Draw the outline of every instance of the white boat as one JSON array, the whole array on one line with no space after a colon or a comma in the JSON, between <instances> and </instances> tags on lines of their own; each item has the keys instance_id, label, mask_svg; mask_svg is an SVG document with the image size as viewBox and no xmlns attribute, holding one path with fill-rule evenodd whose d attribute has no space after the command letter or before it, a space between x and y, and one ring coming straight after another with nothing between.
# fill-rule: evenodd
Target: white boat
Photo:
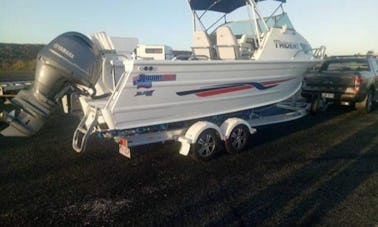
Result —
<instances>
[{"instance_id":1,"label":"white boat","mask_svg":"<svg viewBox=\"0 0 378 227\"><path fill-rule=\"evenodd\" d=\"M264 18L259 13L257 5L261 0L187 0L193 15L193 42L192 47L193 55L188 60L181 60L180 56L169 60L144 59L132 52L137 46L136 42L132 45L125 46L121 39L113 39L102 33L95 34L88 40L76 33L67 33L51 42L40 54L37 70L42 71L36 77L36 81L32 91L25 91L12 101L21 109L21 113L3 114L3 120L11 126L0 133L10 136L34 134L42 126L44 119L50 112L55 102L68 92L67 81L62 81L54 70L68 71L67 76L70 88L83 91L80 100L85 116L75 135L74 144L78 143L80 131L91 131L92 126L101 132L116 133L135 130L146 127L163 125L231 113L269 105L285 100L295 94L301 87L302 77L306 70L319 62L324 54L324 49L312 49L311 45L295 30L283 8L284 0L278 0L279 5L272 16ZM241 7L246 9L247 20L227 21L228 16ZM219 19L207 26L204 20L208 12L219 13ZM151 54L159 54L159 48L151 48ZM31 99L27 92L32 92L36 99ZM54 82L45 82L51 78ZM102 53L100 58L97 49Z\"/></svg>"},{"instance_id":2,"label":"white boat","mask_svg":"<svg viewBox=\"0 0 378 227\"><path fill-rule=\"evenodd\" d=\"M193 56L191 60L169 60L165 61L124 59L119 62L126 71L117 82L107 81L112 76L105 69L96 90L102 94L110 93L111 96L101 100L85 99L85 103L101 110L101 114L109 130L120 130L181 121L234 112L268 105L282 101L290 97L300 89L303 73L310 67L319 62L319 56L315 56L309 43L294 29L285 13L266 18L260 18L256 6L256 1L243 0L237 1L198 1L192 0L188 2L192 10L194 19L193 48ZM215 11L220 13L224 23L220 23L211 33L211 28L204 27L198 11ZM255 17L242 21L225 21L227 14L240 7L244 7L251 11ZM92 38L100 43L107 41L96 35ZM256 23L261 25L256 27Z\"/></svg>"}]
</instances>

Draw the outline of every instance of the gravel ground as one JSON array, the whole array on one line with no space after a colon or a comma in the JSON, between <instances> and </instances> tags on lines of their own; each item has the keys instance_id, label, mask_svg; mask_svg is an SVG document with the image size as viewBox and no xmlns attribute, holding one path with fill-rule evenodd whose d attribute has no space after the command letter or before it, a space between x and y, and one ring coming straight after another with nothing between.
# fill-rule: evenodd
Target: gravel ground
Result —
<instances>
[{"instance_id":1,"label":"gravel ground","mask_svg":"<svg viewBox=\"0 0 378 227\"><path fill-rule=\"evenodd\" d=\"M55 113L38 134L30 138L0 138L0 225L42 226L47 225L106 225L143 226L147 225L190 226L278 226L307 225L346 226L378 226L378 111L365 115L345 109L334 108L318 116L308 116L295 121L258 128L258 133L254 135L246 151L234 155L224 154L209 162L200 162L178 154L179 144L173 143L147 145L133 149L133 158L129 160L118 154L116 145L111 141L90 137L87 152L78 154L72 151L71 144L72 134L79 120L75 117L65 115L59 112Z\"/></svg>"}]
</instances>

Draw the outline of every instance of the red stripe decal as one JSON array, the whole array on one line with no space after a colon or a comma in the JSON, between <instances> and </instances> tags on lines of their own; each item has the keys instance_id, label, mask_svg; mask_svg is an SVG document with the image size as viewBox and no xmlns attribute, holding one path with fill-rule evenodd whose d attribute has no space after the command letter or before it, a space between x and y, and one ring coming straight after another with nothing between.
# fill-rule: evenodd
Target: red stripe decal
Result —
<instances>
[{"instance_id":1,"label":"red stripe decal","mask_svg":"<svg viewBox=\"0 0 378 227\"><path fill-rule=\"evenodd\" d=\"M271 81L265 82L263 82L260 84L267 85L277 84L281 82L285 82L291 79L286 79L284 80Z\"/></svg>"},{"instance_id":2,"label":"red stripe decal","mask_svg":"<svg viewBox=\"0 0 378 227\"><path fill-rule=\"evenodd\" d=\"M201 97L205 97L217 95L227 93L244 90L253 88L253 86L251 85L240 85L242 86L230 87L226 88L222 88L214 90L207 91L196 93L197 96Z\"/></svg>"}]
</instances>

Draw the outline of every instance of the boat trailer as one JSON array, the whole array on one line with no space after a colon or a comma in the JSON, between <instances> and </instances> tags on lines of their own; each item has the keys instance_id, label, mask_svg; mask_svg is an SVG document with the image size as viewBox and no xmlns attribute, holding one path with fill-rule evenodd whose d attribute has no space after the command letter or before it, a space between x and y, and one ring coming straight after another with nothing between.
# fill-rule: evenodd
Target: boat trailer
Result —
<instances>
[{"instance_id":1,"label":"boat trailer","mask_svg":"<svg viewBox=\"0 0 378 227\"><path fill-rule=\"evenodd\" d=\"M179 153L186 156L191 152L195 158L202 160L209 160L217 151L225 149L227 152L232 153L240 152L246 148L251 135L257 133L257 127L267 125L281 123L298 119L306 116L309 112L310 104L306 102L297 95L287 100L276 104L263 107L222 115L182 122L125 130L114 130L110 131L95 129L100 111L92 107L81 121L75 131L72 143L73 149L77 152L81 152L85 150L87 141L90 135L94 132L100 137L114 139L115 142L119 144L119 153L126 157L131 158L131 148L138 146L155 143L163 143L169 141L177 141L181 143Z\"/></svg>"}]
</instances>

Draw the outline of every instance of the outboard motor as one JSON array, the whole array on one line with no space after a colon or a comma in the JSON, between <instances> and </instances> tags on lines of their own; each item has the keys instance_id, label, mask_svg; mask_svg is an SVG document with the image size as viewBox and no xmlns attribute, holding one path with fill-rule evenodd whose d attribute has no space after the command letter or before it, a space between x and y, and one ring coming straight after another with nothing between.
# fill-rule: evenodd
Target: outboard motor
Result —
<instances>
[{"instance_id":1,"label":"outboard motor","mask_svg":"<svg viewBox=\"0 0 378 227\"><path fill-rule=\"evenodd\" d=\"M35 78L33 86L27 90L20 91L15 98L11 100L15 108L11 113L5 112L1 113L0 119L8 124L8 127L1 131L1 134L5 136L30 136L36 133L42 126L46 119L57 105L60 99L72 89L77 89L88 95L94 95L95 91L94 86L99 77L101 68L101 57L100 52L90 39L84 35L76 32L67 32L57 37L38 53Z\"/></svg>"}]
</instances>

